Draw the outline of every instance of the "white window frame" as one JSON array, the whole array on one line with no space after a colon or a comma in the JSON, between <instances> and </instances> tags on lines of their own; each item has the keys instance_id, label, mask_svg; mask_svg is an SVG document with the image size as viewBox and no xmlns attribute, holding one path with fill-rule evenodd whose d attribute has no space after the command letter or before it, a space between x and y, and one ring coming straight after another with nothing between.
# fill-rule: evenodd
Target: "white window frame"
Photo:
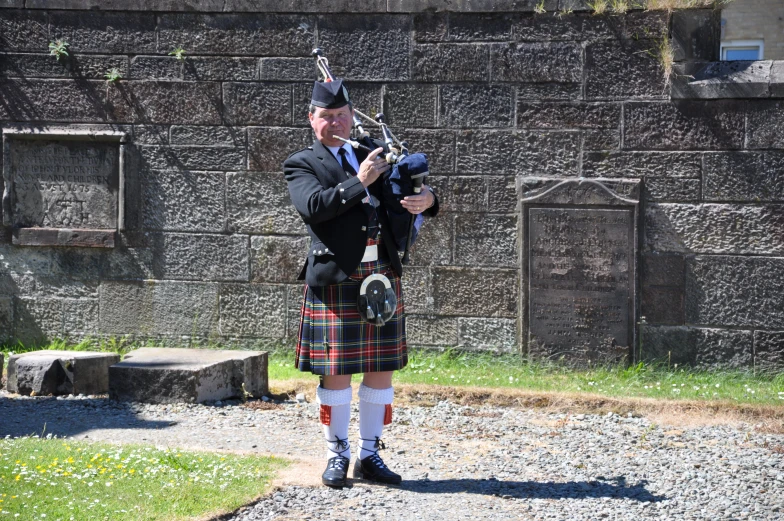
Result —
<instances>
[{"instance_id":1,"label":"white window frame","mask_svg":"<svg viewBox=\"0 0 784 521\"><path fill-rule=\"evenodd\" d=\"M722 61L726 61L726 50L753 50L755 47L759 49L759 52L757 60L764 60L764 40L760 39L758 40L744 40L722 41L720 45L720 58Z\"/></svg>"}]
</instances>

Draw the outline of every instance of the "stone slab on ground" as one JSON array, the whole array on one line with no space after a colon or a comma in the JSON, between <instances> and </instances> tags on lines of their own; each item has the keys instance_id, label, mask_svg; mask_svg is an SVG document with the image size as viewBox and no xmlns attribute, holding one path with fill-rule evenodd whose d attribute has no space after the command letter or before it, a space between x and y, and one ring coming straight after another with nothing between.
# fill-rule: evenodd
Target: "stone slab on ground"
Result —
<instances>
[{"instance_id":1,"label":"stone slab on ground","mask_svg":"<svg viewBox=\"0 0 784 521\"><path fill-rule=\"evenodd\" d=\"M129 353L122 361L109 368L110 385L109 390L110 397L116 400L153 403L199 403L243 396L243 389L256 398L268 393L268 357L266 352L171 348L142 348Z\"/></svg>"},{"instance_id":2,"label":"stone slab on ground","mask_svg":"<svg viewBox=\"0 0 784 521\"><path fill-rule=\"evenodd\" d=\"M116 354L99 352L43 350L12 355L9 359L8 364L6 388L10 392L26 395L59 395L78 394L93 395L106 393L109 388L109 366L120 361L120 356Z\"/></svg>"}]
</instances>

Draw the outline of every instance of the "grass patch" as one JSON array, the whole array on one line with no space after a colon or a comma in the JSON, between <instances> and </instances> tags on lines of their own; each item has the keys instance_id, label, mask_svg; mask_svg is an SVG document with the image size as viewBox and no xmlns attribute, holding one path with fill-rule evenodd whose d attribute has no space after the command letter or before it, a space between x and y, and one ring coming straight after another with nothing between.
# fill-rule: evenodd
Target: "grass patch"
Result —
<instances>
[{"instance_id":1,"label":"grass patch","mask_svg":"<svg viewBox=\"0 0 784 521\"><path fill-rule=\"evenodd\" d=\"M720 370L712 371L641 363L631 367L619 366L606 366L584 369L570 368L561 365L522 361L518 355L445 351L412 350L408 366L396 374L395 381L400 383L468 387L497 387L543 392L588 393L620 398L629 397L688 400L729 401L752 404L784 405L784 373L778 374L769 373L757 374L749 370ZM274 380L312 378L315 383L318 378L300 372L293 367L293 353L289 351L270 352L269 377Z\"/></svg>"},{"instance_id":2,"label":"grass patch","mask_svg":"<svg viewBox=\"0 0 784 521\"><path fill-rule=\"evenodd\" d=\"M282 460L269 457L203 453L135 446L119 446L86 443L54 438L24 437L0 439L0 518L79 520L132 519L141 521L189 519L207 514L230 512L260 496L268 489L273 474L288 464Z\"/></svg>"}]
</instances>

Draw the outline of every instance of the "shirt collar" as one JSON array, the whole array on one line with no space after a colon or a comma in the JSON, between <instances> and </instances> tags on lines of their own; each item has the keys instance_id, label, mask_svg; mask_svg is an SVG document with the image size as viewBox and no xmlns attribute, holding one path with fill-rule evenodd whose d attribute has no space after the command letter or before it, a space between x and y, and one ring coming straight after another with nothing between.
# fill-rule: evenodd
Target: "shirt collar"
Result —
<instances>
[{"instance_id":1,"label":"shirt collar","mask_svg":"<svg viewBox=\"0 0 784 521\"><path fill-rule=\"evenodd\" d=\"M340 148L346 149L347 154L350 158L351 157L352 147L348 144L344 144L341 146L336 147L324 145L336 158L340 159L339 152Z\"/></svg>"}]
</instances>

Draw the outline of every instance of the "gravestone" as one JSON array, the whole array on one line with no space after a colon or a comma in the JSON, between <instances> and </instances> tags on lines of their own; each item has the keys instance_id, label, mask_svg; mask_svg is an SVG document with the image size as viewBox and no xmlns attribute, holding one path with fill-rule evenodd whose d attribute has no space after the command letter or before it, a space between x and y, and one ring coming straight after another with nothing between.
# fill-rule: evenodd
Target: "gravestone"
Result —
<instances>
[{"instance_id":1,"label":"gravestone","mask_svg":"<svg viewBox=\"0 0 784 521\"><path fill-rule=\"evenodd\" d=\"M116 230L123 230L124 210L124 151L125 133L112 131L91 131L67 129L3 129L3 174L5 185L3 196L3 223L13 228L13 244L24 246L59 246L114 247Z\"/></svg>"},{"instance_id":2,"label":"gravestone","mask_svg":"<svg viewBox=\"0 0 784 521\"><path fill-rule=\"evenodd\" d=\"M571 365L624 362L632 355L635 343L637 306L636 291L640 181L571 179L567 180L523 178L521 184L523 223L523 303L522 324L523 344L529 358L559 360Z\"/></svg>"}]
</instances>

